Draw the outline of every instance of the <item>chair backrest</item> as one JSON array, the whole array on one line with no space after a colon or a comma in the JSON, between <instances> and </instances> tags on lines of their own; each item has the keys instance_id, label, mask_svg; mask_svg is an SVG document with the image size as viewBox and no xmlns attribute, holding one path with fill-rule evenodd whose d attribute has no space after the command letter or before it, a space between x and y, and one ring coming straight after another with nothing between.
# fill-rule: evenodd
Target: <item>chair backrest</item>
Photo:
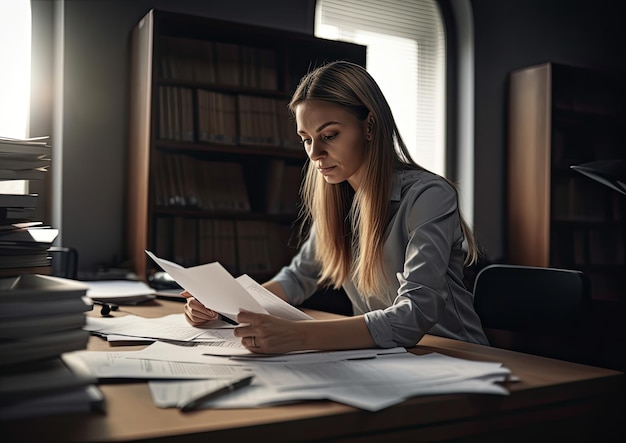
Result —
<instances>
[{"instance_id":1,"label":"chair backrest","mask_svg":"<svg viewBox=\"0 0 626 443\"><path fill-rule=\"evenodd\" d=\"M583 272L575 270L502 264L492 264L485 267L477 274L474 287L474 307L481 320L485 333L493 346L559 358L563 358L571 350L563 348L565 341L581 336L581 328L591 300L591 286L589 278Z\"/></svg>"}]
</instances>

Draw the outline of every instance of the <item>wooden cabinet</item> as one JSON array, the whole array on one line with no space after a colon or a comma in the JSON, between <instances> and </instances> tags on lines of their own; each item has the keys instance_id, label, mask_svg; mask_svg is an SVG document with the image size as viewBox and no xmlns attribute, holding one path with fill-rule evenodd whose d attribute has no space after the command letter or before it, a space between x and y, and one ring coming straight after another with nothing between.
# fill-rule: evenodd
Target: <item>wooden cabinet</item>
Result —
<instances>
[{"instance_id":1,"label":"wooden cabinet","mask_svg":"<svg viewBox=\"0 0 626 443\"><path fill-rule=\"evenodd\" d=\"M514 71L510 77L508 163L508 258L511 263L517 264L579 269L591 277L593 300L626 301L626 196L573 170L570 166L594 161L626 158L624 131L626 127L626 100L622 81L606 73L583 68L547 63Z\"/></svg>"},{"instance_id":2,"label":"wooden cabinet","mask_svg":"<svg viewBox=\"0 0 626 443\"><path fill-rule=\"evenodd\" d=\"M140 278L148 278L157 267L145 255L145 249L187 267L219 260L234 276L245 273L262 282L292 258L297 249L288 247L292 225L297 216L298 190L306 156L295 133L295 126L288 113L287 104L300 78L309 70L326 62L341 59L365 65L366 47L354 44L325 40L308 35L167 12L152 10L137 25L132 33L128 185L128 252L132 268Z\"/></svg>"}]
</instances>

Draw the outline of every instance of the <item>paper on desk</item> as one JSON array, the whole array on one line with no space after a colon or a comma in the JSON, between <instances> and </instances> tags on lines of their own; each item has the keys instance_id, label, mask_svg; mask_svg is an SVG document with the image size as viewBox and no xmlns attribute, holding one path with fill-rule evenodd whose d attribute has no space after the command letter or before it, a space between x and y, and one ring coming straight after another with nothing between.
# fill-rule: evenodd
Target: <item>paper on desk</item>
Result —
<instances>
[{"instance_id":1,"label":"paper on desk","mask_svg":"<svg viewBox=\"0 0 626 443\"><path fill-rule=\"evenodd\" d=\"M138 355L142 358L149 359L167 361L200 362L208 362L221 361L226 364L238 364L227 357L215 355L217 354L207 354L207 349L213 349L217 347L226 347L230 349L242 349L247 352L250 352L241 345L241 339L233 336L231 331L230 336L225 336L223 340L212 342L190 342L183 345L161 342L156 342L140 351ZM233 351L229 351L229 356Z\"/></svg>"},{"instance_id":2,"label":"paper on desk","mask_svg":"<svg viewBox=\"0 0 626 443\"><path fill-rule=\"evenodd\" d=\"M414 396L453 393L476 393L506 395L509 391L495 383L505 380L510 371L497 363L476 362L457 359L438 354L430 354L426 356L417 356L410 354L400 354L368 360L328 362L315 365L273 364L250 364L255 379L251 386L206 402L204 408L246 408L289 403L306 400L328 399L370 411L376 411L400 402ZM162 389L173 390L174 386L152 381L149 385L154 399L162 397ZM309 377L313 377L309 383L299 383ZM168 407L177 406L173 400Z\"/></svg>"},{"instance_id":3,"label":"paper on desk","mask_svg":"<svg viewBox=\"0 0 626 443\"><path fill-rule=\"evenodd\" d=\"M258 382L239 390L224 395L219 398L205 402L201 408L228 409L250 408L288 404L305 401L318 400L331 400L368 411L375 412L416 396L469 393L508 395L508 390L494 383L501 380L468 379L459 382L412 386L397 384L366 386L351 385L344 387L324 387L282 391L269 387ZM154 404L161 408L178 407L177 393L203 389L205 384L203 380L173 382L151 381L148 384Z\"/></svg>"},{"instance_id":4,"label":"paper on desk","mask_svg":"<svg viewBox=\"0 0 626 443\"><path fill-rule=\"evenodd\" d=\"M112 334L121 335L129 337L135 337L157 339L166 339L182 341L188 341L202 335L206 332L204 329L189 325L184 318L184 314L172 314L158 318L146 318L133 315L129 315L118 317L87 317L86 324L83 329L101 334Z\"/></svg>"},{"instance_id":5,"label":"paper on desk","mask_svg":"<svg viewBox=\"0 0 626 443\"><path fill-rule=\"evenodd\" d=\"M392 381L408 384L454 382L489 375L506 376L511 372L497 363L468 361L454 358L435 353L419 356L409 353L382 355L375 359L350 361L310 362L306 365L288 363L267 365L262 363L247 362L257 376L270 386L280 390L299 389L306 387L317 388L325 386L341 386L353 384L388 384Z\"/></svg>"},{"instance_id":6,"label":"paper on desk","mask_svg":"<svg viewBox=\"0 0 626 443\"><path fill-rule=\"evenodd\" d=\"M156 257L151 251L144 251L151 258L181 286L208 308L234 320L241 310L246 310L252 312L269 314L292 320L301 320L312 319L310 316L295 308L276 296L267 297L268 291L248 276L242 276L236 280L220 263L215 262L188 268L184 268L178 264Z\"/></svg>"},{"instance_id":7,"label":"paper on desk","mask_svg":"<svg viewBox=\"0 0 626 443\"><path fill-rule=\"evenodd\" d=\"M119 280L107 280L103 281L86 281L82 282L88 287L86 295L91 299L107 303L126 304L135 304L146 301L151 300L155 298L155 291L145 283L141 281Z\"/></svg>"},{"instance_id":8,"label":"paper on desk","mask_svg":"<svg viewBox=\"0 0 626 443\"><path fill-rule=\"evenodd\" d=\"M179 382L175 381L167 382L161 382L158 388L151 391L153 401L157 407L163 408L176 407L187 402L190 399L212 392L229 385L243 377L238 376L227 379L197 380L192 380L185 382Z\"/></svg>"},{"instance_id":9,"label":"paper on desk","mask_svg":"<svg viewBox=\"0 0 626 443\"><path fill-rule=\"evenodd\" d=\"M386 349L365 349L341 351L317 352L304 352L276 355L253 354L245 357L224 357L216 356L211 350L216 346L241 346L240 339L233 336L224 335L224 342L231 344L213 343L191 342L183 345L163 342L156 342L136 353L139 358L169 361L200 362L216 362L220 361L224 364L244 364L250 362L282 363L286 362L297 363L315 363L345 360L353 360L375 358L380 355L395 353L407 353L406 349L401 347Z\"/></svg>"},{"instance_id":10,"label":"paper on desk","mask_svg":"<svg viewBox=\"0 0 626 443\"><path fill-rule=\"evenodd\" d=\"M229 379L251 374L249 369L241 365L229 365L205 363L195 363L149 360L138 358L135 351L110 352L81 350L63 354L62 357L68 366L77 373L98 378L101 382L109 379Z\"/></svg>"}]
</instances>

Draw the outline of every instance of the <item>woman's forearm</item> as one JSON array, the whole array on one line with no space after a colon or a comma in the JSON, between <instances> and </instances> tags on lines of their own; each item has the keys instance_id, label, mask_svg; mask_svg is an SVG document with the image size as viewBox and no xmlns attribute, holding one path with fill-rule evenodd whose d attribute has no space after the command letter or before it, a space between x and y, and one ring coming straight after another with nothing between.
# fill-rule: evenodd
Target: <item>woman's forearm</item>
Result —
<instances>
[{"instance_id":1,"label":"woman's forearm","mask_svg":"<svg viewBox=\"0 0 626 443\"><path fill-rule=\"evenodd\" d=\"M263 283L263 285L262 286L274 294L278 297L285 301L288 301L287 295L280 284L278 282L270 280L270 281Z\"/></svg>"},{"instance_id":2,"label":"woman's forearm","mask_svg":"<svg viewBox=\"0 0 626 443\"><path fill-rule=\"evenodd\" d=\"M305 349L326 350L336 350L370 348L377 347L370 334L363 316L357 316L328 320L323 320L303 321L298 323L302 330L302 335L305 339Z\"/></svg>"},{"instance_id":3,"label":"woman's forearm","mask_svg":"<svg viewBox=\"0 0 626 443\"><path fill-rule=\"evenodd\" d=\"M301 338L304 343L301 349L330 350L335 350L368 348L377 347L371 336L368 329L363 316L356 316L327 320L318 320L298 322L299 332ZM275 281L269 281L263 284L263 286L280 298L287 301L287 296L281 285Z\"/></svg>"}]
</instances>

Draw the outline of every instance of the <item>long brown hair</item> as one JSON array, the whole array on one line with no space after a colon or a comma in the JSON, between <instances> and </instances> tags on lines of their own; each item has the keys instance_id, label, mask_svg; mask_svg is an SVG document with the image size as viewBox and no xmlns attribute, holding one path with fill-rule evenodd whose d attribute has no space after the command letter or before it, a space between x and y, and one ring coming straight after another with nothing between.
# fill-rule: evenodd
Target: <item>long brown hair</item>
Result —
<instances>
[{"instance_id":1,"label":"long brown hair","mask_svg":"<svg viewBox=\"0 0 626 443\"><path fill-rule=\"evenodd\" d=\"M321 273L319 283L339 288L349 276L353 277L360 292L366 295L376 295L382 286L382 256L385 229L387 224L393 172L397 169L425 169L413 161L398 130L391 110L380 88L368 72L359 65L343 61L336 61L317 68L302 78L289 104L290 109L293 115L298 104L310 100L322 100L344 107L361 121L370 120L372 124L371 141L367 143L363 179L357 191L353 191L347 181L337 184L328 184L310 161L307 166L301 190L302 201L301 214L303 226L308 226L313 221L316 237L316 259L321 263ZM470 229L461 216L461 224L468 248L466 263L472 264L478 258L478 249Z\"/></svg>"}]
</instances>

